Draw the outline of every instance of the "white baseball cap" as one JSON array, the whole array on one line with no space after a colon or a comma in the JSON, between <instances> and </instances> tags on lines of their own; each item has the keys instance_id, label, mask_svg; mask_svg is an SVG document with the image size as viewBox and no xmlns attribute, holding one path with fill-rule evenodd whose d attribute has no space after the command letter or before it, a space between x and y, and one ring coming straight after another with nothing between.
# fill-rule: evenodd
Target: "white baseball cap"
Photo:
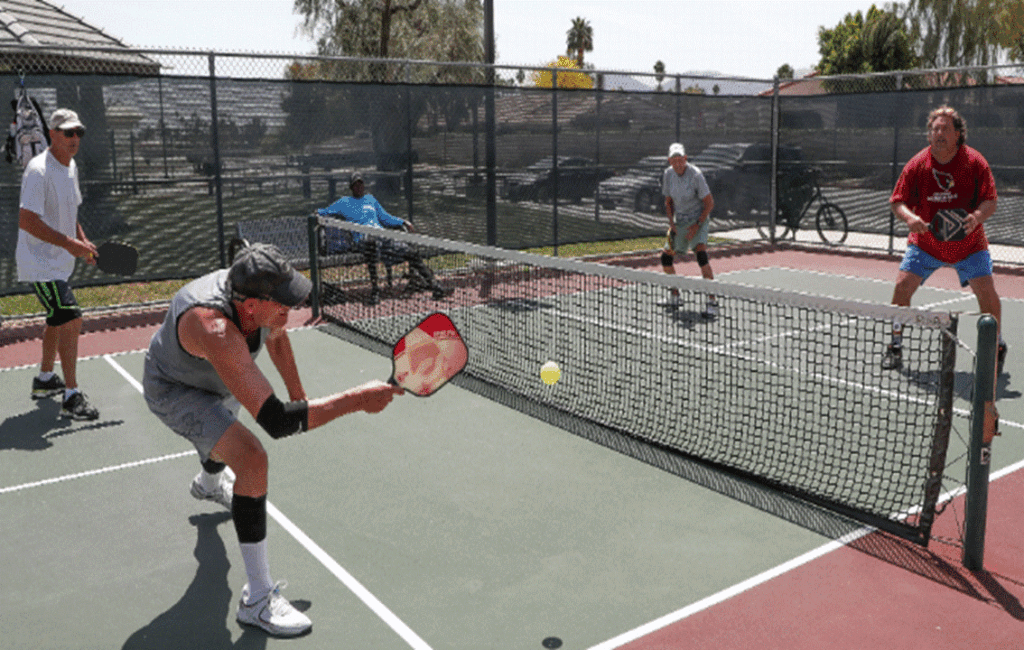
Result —
<instances>
[{"instance_id":1,"label":"white baseball cap","mask_svg":"<svg viewBox=\"0 0 1024 650\"><path fill-rule=\"evenodd\" d=\"M671 158L675 156L681 156L685 157L686 155L684 147L681 143L673 143L669 149L668 157Z\"/></svg>"},{"instance_id":2,"label":"white baseball cap","mask_svg":"<svg viewBox=\"0 0 1024 650\"><path fill-rule=\"evenodd\" d=\"M84 128L84 126L80 120L78 114L70 109L63 108L55 110L50 118L49 125L50 129L68 129L81 127Z\"/></svg>"}]
</instances>

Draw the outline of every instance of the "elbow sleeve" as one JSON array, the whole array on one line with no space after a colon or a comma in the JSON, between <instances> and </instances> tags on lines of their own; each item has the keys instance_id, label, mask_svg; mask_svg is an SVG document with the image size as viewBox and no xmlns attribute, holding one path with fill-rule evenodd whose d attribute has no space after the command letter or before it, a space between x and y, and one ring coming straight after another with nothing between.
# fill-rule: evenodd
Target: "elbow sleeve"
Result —
<instances>
[{"instance_id":1,"label":"elbow sleeve","mask_svg":"<svg viewBox=\"0 0 1024 650\"><path fill-rule=\"evenodd\" d=\"M278 439L306 431L308 427L308 405L306 401L298 401L283 403L273 393L264 403L256 418L257 423L274 439Z\"/></svg>"}]
</instances>

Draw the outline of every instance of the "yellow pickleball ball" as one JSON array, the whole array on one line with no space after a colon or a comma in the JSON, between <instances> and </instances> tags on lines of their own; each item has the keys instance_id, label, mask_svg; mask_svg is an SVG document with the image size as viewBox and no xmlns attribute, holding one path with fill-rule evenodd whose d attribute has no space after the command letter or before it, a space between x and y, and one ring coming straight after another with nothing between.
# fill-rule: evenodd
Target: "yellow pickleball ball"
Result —
<instances>
[{"instance_id":1,"label":"yellow pickleball ball","mask_svg":"<svg viewBox=\"0 0 1024 650\"><path fill-rule=\"evenodd\" d=\"M540 376L543 382L548 385L553 385L558 382L561 376L561 371L558 365L553 361L548 361L541 366L540 372Z\"/></svg>"}]
</instances>

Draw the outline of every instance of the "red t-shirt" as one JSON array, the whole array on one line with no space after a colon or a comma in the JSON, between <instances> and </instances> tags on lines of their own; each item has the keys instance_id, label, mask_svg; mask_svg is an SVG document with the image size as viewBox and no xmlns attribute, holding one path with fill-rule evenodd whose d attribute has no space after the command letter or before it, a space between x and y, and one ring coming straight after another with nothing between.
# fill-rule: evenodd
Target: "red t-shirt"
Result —
<instances>
[{"instance_id":1,"label":"red t-shirt","mask_svg":"<svg viewBox=\"0 0 1024 650\"><path fill-rule=\"evenodd\" d=\"M962 145L949 163L939 164L930 153L930 147L926 147L912 158L903 170L890 199L890 203L903 202L918 216L929 224L938 210L959 208L972 212L985 200L996 200L997 196L993 175L987 162L981 154L967 145ZM931 231L909 234L908 241L944 263L956 263L976 252L989 248L983 226L979 226L962 241L937 241Z\"/></svg>"}]
</instances>

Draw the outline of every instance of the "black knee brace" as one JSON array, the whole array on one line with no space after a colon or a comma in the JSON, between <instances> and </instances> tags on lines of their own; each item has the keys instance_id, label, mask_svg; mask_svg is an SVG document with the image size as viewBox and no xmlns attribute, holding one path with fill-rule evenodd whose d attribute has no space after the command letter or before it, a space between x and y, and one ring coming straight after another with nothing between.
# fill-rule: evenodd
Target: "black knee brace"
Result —
<instances>
[{"instance_id":1,"label":"black knee brace","mask_svg":"<svg viewBox=\"0 0 1024 650\"><path fill-rule=\"evenodd\" d=\"M662 266L673 266L674 256L667 252L661 252L661 262Z\"/></svg>"},{"instance_id":2,"label":"black knee brace","mask_svg":"<svg viewBox=\"0 0 1024 650\"><path fill-rule=\"evenodd\" d=\"M698 265L702 267L708 265L709 261L709 258L706 251L696 251L695 254Z\"/></svg>"}]
</instances>

